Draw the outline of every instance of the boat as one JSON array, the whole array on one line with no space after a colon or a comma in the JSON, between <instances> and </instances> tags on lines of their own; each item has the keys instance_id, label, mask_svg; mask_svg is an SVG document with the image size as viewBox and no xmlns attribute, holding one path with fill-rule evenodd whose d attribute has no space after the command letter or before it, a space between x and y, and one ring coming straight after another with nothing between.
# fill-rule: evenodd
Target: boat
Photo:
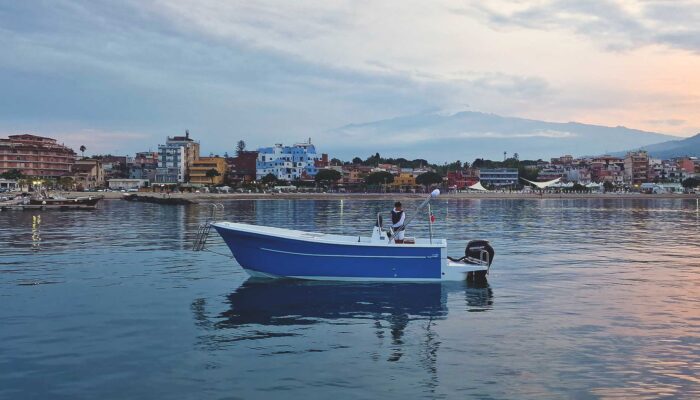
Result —
<instances>
[{"instance_id":1,"label":"boat","mask_svg":"<svg viewBox=\"0 0 700 400\"><path fill-rule=\"evenodd\" d=\"M487 240L478 240L467 243L464 257L458 258L447 257L447 240L432 238L432 223L430 238L406 238L403 243L395 243L393 229L384 230L382 219L378 214L371 236L360 236L338 235L223 221L210 224L224 240L236 260L248 274L254 277L318 280L412 282L426 282L466 280L471 281L486 280L495 252ZM418 208L413 216L440 192L436 189ZM404 226L412 222L410 218Z\"/></svg>"}]
</instances>

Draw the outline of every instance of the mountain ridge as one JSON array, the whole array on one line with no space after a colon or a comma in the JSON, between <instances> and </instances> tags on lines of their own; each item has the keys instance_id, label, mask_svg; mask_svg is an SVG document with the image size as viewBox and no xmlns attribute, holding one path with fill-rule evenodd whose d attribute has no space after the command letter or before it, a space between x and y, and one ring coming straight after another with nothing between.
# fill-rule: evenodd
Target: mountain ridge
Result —
<instances>
[{"instance_id":1,"label":"mountain ridge","mask_svg":"<svg viewBox=\"0 0 700 400\"><path fill-rule=\"evenodd\" d=\"M348 158L378 153L391 157L422 158L445 162L458 160L470 161L476 158L502 159L504 150L509 154L518 153L521 159L546 159L567 154L578 156L589 154L602 154L621 149L637 148L682 139L674 136L620 126L612 127L574 122L552 122L471 111L462 111L452 114L429 113L401 116L375 121L349 124L329 131L332 138L328 143L329 150L341 157Z\"/></svg>"}]
</instances>

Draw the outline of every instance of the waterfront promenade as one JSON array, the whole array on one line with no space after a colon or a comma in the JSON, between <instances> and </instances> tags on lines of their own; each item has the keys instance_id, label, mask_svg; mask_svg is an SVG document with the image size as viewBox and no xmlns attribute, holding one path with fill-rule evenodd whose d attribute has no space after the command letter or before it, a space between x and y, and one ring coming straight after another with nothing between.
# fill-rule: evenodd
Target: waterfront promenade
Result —
<instances>
[{"instance_id":1,"label":"waterfront promenade","mask_svg":"<svg viewBox=\"0 0 700 400\"><path fill-rule=\"evenodd\" d=\"M280 200L284 199L335 200L366 200L377 199L398 200L423 198L427 194L417 193L227 193L173 193L169 194L153 192L138 192L139 196L182 198L194 201L231 200L252 200L257 199ZM655 194L629 193L545 193L541 194L533 192L529 193L519 192L461 192L459 193L443 193L440 197L444 199L578 199L695 199L700 198L700 194L677 194L673 193ZM100 192L106 200L121 199L125 193L119 192ZM86 196L86 192L60 192L68 197Z\"/></svg>"}]
</instances>

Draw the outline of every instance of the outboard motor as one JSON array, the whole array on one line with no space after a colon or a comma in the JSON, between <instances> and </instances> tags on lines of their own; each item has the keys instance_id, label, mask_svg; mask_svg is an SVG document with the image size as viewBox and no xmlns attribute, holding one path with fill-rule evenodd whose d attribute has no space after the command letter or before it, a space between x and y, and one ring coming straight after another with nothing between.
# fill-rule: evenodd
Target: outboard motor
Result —
<instances>
[{"instance_id":1,"label":"outboard motor","mask_svg":"<svg viewBox=\"0 0 700 400\"><path fill-rule=\"evenodd\" d=\"M488 241L484 240L472 240L467 243L465 250L465 259L471 261L476 261L471 263L477 263L486 262L490 266L492 262L495 255L495 251Z\"/></svg>"},{"instance_id":2,"label":"outboard motor","mask_svg":"<svg viewBox=\"0 0 700 400\"><path fill-rule=\"evenodd\" d=\"M484 240L472 240L467 243L465 250L465 256L458 259L448 257L449 260L456 262L464 262L462 263L481 265L486 264L489 268L495 255L495 251L488 241ZM484 271L475 271L467 273L467 281L480 284L486 282L486 276L488 273L488 268Z\"/></svg>"}]
</instances>

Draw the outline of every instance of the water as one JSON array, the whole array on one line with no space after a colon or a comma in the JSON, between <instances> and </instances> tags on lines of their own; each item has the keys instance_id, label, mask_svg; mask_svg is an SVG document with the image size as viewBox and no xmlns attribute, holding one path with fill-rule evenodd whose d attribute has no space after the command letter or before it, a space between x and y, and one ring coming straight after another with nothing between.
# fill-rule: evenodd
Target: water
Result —
<instances>
[{"instance_id":1,"label":"water","mask_svg":"<svg viewBox=\"0 0 700 400\"><path fill-rule=\"evenodd\" d=\"M609 200L455 200L435 202L436 234L449 238L451 256L461 254L467 238L489 238L497 251L488 287L471 287L464 284L357 284L250 281L233 260L213 253L189 251L198 224L207 214L205 206L166 206L106 200L96 212L0 212L0 398L184 398L188 399L283 398L487 398L699 398L700 390L700 222L694 200ZM368 233L377 211L390 209L388 201L280 201L227 201L226 218L231 220L336 233ZM210 248L223 254L229 252L213 233ZM411 234L428 235L425 223L416 221Z\"/></svg>"}]
</instances>

